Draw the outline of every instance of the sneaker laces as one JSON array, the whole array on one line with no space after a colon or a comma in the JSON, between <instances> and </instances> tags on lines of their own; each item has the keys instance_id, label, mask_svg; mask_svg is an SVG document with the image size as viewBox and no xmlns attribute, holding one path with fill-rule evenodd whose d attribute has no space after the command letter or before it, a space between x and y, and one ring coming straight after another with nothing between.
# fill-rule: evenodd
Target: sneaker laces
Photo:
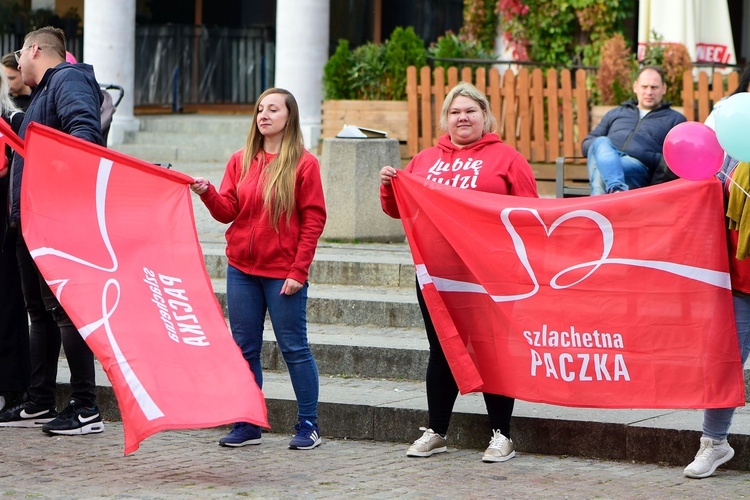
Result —
<instances>
[{"instance_id":1,"label":"sneaker laces","mask_svg":"<svg viewBox=\"0 0 750 500\"><path fill-rule=\"evenodd\" d=\"M419 430L424 432L422 436L415 441L414 444L427 444L434 435L438 434L432 430L425 427L420 427Z\"/></svg>"},{"instance_id":2,"label":"sneaker laces","mask_svg":"<svg viewBox=\"0 0 750 500\"><path fill-rule=\"evenodd\" d=\"M76 414L77 412L76 408L73 404L69 404L58 416L58 418L66 418Z\"/></svg>"},{"instance_id":3,"label":"sneaker laces","mask_svg":"<svg viewBox=\"0 0 750 500\"><path fill-rule=\"evenodd\" d=\"M12 407L7 408L3 410L0 414L2 414L16 411L25 407L25 403L22 402Z\"/></svg>"},{"instance_id":4,"label":"sneaker laces","mask_svg":"<svg viewBox=\"0 0 750 500\"><path fill-rule=\"evenodd\" d=\"M503 435L500 430L493 430L493 435L490 441L488 448L491 449L496 449L500 450L505 442L509 439Z\"/></svg>"},{"instance_id":5,"label":"sneaker laces","mask_svg":"<svg viewBox=\"0 0 750 500\"><path fill-rule=\"evenodd\" d=\"M232 431L231 429L230 434L237 434L241 433L248 424L245 422L236 422L233 426Z\"/></svg>"},{"instance_id":6,"label":"sneaker laces","mask_svg":"<svg viewBox=\"0 0 750 500\"><path fill-rule=\"evenodd\" d=\"M303 437L308 439L314 431L314 425L307 420L305 422L310 424L310 426L304 425L303 426L303 422L297 423L294 427L297 432L297 436Z\"/></svg>"},{"instance_id":7,"label":"sneaker laces","mask_svg":"<svg viewBox=\"0 0 750 500\"><path fill-rule=\"evenodd\" d=\"M703 460L708 461L711 457L714 451L713 442L708 443L702 443L700 448L698 452L695 457L696 460Z\"/></svg>"}]
</instances>

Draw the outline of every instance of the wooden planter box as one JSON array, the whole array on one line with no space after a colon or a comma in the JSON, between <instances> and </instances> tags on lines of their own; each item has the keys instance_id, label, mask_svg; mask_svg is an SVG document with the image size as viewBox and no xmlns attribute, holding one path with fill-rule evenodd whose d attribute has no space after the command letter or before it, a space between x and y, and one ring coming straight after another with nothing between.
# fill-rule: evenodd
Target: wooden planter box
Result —
<instances>
[{"instance_id":1,"label":"wooden planter box","mask_svg":"<svg viewBox=\"0 0 750 500\"><path fill-rule=\"evenodd\" d=\"M321 138L333 138L341 131L344 125L351 125L378 130L386 132L388 138L397 139L403 145L407 142L409 122L408 116L407 101L332 100L323 101L322 110L322 125Z\"/></svg>"}]
</instances>

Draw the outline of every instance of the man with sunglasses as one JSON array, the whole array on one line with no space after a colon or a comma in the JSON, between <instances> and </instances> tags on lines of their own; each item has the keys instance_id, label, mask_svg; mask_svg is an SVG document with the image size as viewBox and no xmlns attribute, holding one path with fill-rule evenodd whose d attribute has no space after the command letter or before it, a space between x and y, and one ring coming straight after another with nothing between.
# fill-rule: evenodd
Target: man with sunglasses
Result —
<instances>
[{"instance_id":1,"label":"man with sunglasses","mask_svg":"<svg viewBox=\"0 0 750 500\"><path fill-rule=\"evenodd\" d=\"M45 433L66 435L98 433L104 430L96 400L95 387L94 356L36 267L20 231L20 192L24 158L15 154L11 168L12 184L10 225L18 230L18 256L23 291L30 322L31 379L24 403L0 413L0 427L41 427ZM37 122L99 145L103 143L100 118L101 94L92 66L85 64L71 64L66 61L65 34L57 28L45 27L26 35L23 47L14 53L25 84L33 88L30 103L18 134L23 140L28 123ZM72 392L67 406L59 415L56 410L55 397L57 370L61 341L70 368Z\"/></svg>"}]
</instances>

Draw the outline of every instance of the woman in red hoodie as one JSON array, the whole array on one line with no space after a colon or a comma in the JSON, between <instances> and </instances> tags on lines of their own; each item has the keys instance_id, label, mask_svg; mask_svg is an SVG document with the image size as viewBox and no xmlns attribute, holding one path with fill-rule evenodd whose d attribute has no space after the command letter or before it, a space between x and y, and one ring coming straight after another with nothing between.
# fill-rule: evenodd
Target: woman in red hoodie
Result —
<instances>
[{"instance_id":1,"label":"woman in red hoodie","mask_svg":"<svg viewBox=\"0 0 750 500\"><path fill-rule=\"evenodd\" d=\"M538 197L533 171L523 156L513 148L503 143L495 133L496 121L491 113L487 97L470 83L460 82L446 95L441 112L441 128L448 132L439 139L438 145L422 150L403 170L455 188L519 196ZM407 456L426 457L446 451L446 436L454 403L458 394L458 388L445 357L418 283L417 295L424 321L430 350L426 378L429 424L428 428L419 428L425 433L408 448ZM516 456L510 433L510 423L515 399L506 396L486 393L484 397L488 413L492 435L489 446L482 457L484 462L503 462ZM390 180L397 175L397 169L386 165L381 171L380 195L382 208L391 217L400 218Z\"/></svg>"},{"instance_id":2,"label":"woman in red hoodie","mask_svg":"<svg viewBox=\"0 0 750 500\"><path fill-rule=\"evenodd\" d=\"M262 93L255 106L254 123L250 130L245 148L231 155L219 191L204 178L196 178L191 188L201 199L217 221L232 224L226 232L228 265L227 278L227 298L229 318L233 336L248 363L258 385L262 388L262 369L260 359L266 310L269 314L276 339L288 368L298 404L297 434L288 445L293 449L311 449L321 444L317 410L319 387L318 370L307 341L306 307L309 269L326 219L326 211L318 161L303 145L298 106L292 94L281 88L271 88ZM232 447L261 444L261 428L250 423L240 422L218 444Z\"/></svg>"}]
</instances>

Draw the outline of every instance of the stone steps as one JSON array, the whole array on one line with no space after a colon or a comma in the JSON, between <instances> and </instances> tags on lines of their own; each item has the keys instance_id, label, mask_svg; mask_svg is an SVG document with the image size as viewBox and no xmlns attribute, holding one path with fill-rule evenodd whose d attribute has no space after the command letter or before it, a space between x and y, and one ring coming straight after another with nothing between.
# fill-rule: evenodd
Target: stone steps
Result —
<instances>
[{"instance_id":1,"label":"stone steps","mask_svg":"<svg viewBox=\"0 0 750 500\"><path fill-rule=\"evenodd\" d=\"M623 460L684 465L692 461L700 435L702 412L698 410L609 410L570 408L519 401L515 405L512 434L518 452L580 456L611 460ZM421 435L419 428L427 423L424 382L406 379L372 378L321 374L319 416L323 437L363 439L403 442L405 451L409 443ZM481 450L486 447L489 437L484 403L480 394L468 394L457 399L448 436L450 446ZM264 391L271 429L278 433L291 428L296 420L296 402L287 372L267 369L264 373ZM737 455L723 467L750 471L750 410L742 408L735 414L731 440ZM119 413L113 391L102 369L97 362L97 387L100 407L105 420L119 420ZM58 374L59 386L58 405L64 406L69 374L66 363L61 361Z\"/></svg>"},{"instance_id":2,"label":"stone steps","mask_svg":"<svg viewBox=\"0 0 750 500\"><path fill-rule=\"evenodd\" d=\"M235 143L208 145L204 147L174 144L144 144L124 143L126 144L115 145L110 148L128 155L134 157L150 162L160 163L169 162L174 164L178 162L203 161L213 161L222 157L224 162L236 151L244 145Z\"/></svg>"},{"instance_id":3,"label":"stone steps","mask_svg":"<svg viewBox=\"0 0 750 500\"><path fill-rule=\"evenodd\" d=\"M140 125L139 131L126 134L124 143L111 147L118 151L151 162L187 163L192 162L216 162L225 165L228 158L236 151L244 147L249 129L253 118L247 115L155 115L139 117Z\"/></svg>"}]
</instances>

